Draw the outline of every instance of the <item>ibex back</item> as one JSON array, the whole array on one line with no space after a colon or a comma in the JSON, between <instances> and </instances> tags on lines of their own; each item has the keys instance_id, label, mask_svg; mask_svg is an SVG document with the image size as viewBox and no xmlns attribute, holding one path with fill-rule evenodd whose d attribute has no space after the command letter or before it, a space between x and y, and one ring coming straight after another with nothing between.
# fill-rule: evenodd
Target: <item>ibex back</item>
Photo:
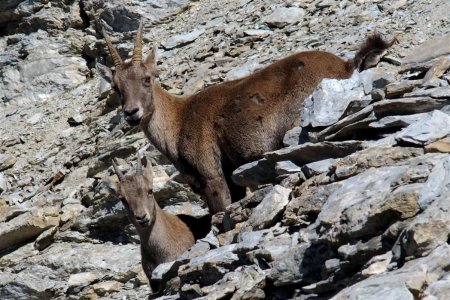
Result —
<instances>
[{"instance_id":1,"label":"ibex back","mask_svg":"<svg viewBox=\"0 0 450 300\"><path fill-rule=\"evenodd\" d=\"M163 89L158 82L155 58L155 46L146 59L142 60L142 22L136 34L135 44L131 61L123 62L107 36L105 38L115 66L115 71L112 77L112 86L121 96L125 120L132 125L140 125L148 138L157 148L171 160L193 189L205 197L211 214L222 211L231 203L232 195L235 200L242 195L242 191L230 181L232 171L242 164L258 158L265 152L275 150L282 146L282 138L286 131L299 123L299 109L301 104L324 78L346 79L350 77L355 69L363 69L371 56L378 54L391 46L395 40L386 42L378 34L368 37L353 59L346 61L328 52L314 51L302 52L289 56L255 72L248 77L211 86L191 96L178 97L170 94Z\"/></svg>"}]
</instances>

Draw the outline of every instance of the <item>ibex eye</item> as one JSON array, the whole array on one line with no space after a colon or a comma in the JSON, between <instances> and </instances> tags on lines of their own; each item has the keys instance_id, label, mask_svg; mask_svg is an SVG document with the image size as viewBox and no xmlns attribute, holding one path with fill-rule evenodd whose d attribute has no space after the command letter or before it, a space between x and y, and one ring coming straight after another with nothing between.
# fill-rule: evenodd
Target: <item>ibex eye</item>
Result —
<instances>
[{"instance_id":1,"label":"ibex eye","mask_svg":"<svg viewBox=\"0 0 450 300\"><path fill-rule=\"evenodd\" d=\"M144 84L147 86L149 86L151 82L151 77L145 77L144 80Z\"/></svg>"}]
</instances>

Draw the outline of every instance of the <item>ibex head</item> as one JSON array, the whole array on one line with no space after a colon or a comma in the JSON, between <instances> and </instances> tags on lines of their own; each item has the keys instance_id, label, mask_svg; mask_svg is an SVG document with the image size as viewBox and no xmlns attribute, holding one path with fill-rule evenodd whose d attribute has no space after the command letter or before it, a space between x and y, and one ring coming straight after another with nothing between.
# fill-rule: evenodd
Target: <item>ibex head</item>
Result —
<instances>
[{"instance_id":1,"label":"ibex head","mask_svg":"<svg viewBox=\"0 0 450 300\"><path fill-rule=\"evenodd\" d=\"M144 61L142 58L142 33L143 26L142 19L136 34L135 43L131 60L124 63L103 28L103 34L105 39L111 56L116 69L112 72L111 85L114 90L119 93L121 98L122 108L125 120L132 126L138 125L144 115L150 113L153 109L153 103L151 87L157 75L155 56L156 49L155 45L148 56Z\"/></svg>"},{"instance_id":2,"label":"ibex head","mask_svg":"<svg viewBox=\"0 0 450 300\"><path fill-rule=\"evenodd\" d=\"M123 204L127 210L130 220L138 229L151 226L155 220L156 206L155 200L153 195L152 172L152 168L149 160L145 169L142 168L142 158L138 153L138 160L135 175L125 176L120 170L116 162L113 159L113 167L115 172L118 177L119 181L117 185L117 190L121 198Z\"/></svg>"}]
</instances>

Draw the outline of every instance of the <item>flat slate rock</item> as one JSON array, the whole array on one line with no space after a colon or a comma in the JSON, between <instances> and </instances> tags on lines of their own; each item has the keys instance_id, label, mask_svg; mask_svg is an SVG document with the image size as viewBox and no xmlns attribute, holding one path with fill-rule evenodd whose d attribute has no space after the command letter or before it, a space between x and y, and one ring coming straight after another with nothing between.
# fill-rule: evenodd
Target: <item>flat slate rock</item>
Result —
<instances>
[{"instance_id":1,"label":"flat slate rock","mask_svg":"<svg viewBox=\"0 0 450 300\"><path fill-rule=\"evenodd\" d=\"M183 46L188 44L194 41L201 35L206 31L203 29L197 29L190 32L173 36L168 39L163 45L165 49L171 49Z\"/></svg>"},{"instance_id":2,"label":"flat slate rock","mask_svg":"<svg viewBox=\"0 0 450 300\"><path fill-rule=\"evenodd\" d=\"M450 116L437 110L436 110L427 118L425 118L418 121L405 128L397 134L395 138L399 142L409 143L419 145L425 145L431 143L444 137L450 135Z\"/></svg>"},{"instance_id":3,"label":"flat slate rock","mask_svg":"<svg viewBox=\"0 0 450 300\"><path fill-rule=\"evenodd\" d=\"M295 24L302 21L304 14L305 16L305 12L302 8L294 7L282 7L276 9L269 15L263 18L263 22L273 27L282 28L286 26L291 24Z\"/></svg>"},{"instance_id":4,"label":"flat slate rock","mask_svg":"<svg viewBox=\"0 0 450 300\"><path fill-rule=\"evenodd\" d=\"M283 187L277 184L264 198L260 204L254 208L252 214L248 220L248 224L257 230L269 227L275 224L278 220L278 219L282 214L285 208L289 201L289 197L291 190Z\"/></svg>"},{"instance_id":5,"label":"flat slate rock","mask_svg":"<svg viewBox=\"0 0 450 300\"><path fill-rule=\"evenodd\" d=\"M308 143L295 146L291 146L271 152L265 153L265 157L269 160L274 162L279 161L289 160L300 166L305 164L330 158L338 158L343 157L362 149L362 141L344 141L342 142L330 142Z\"/></svg>"},{"instance_id":6,"label":"flat slate rock","mask_svg":"<svg viewBox=\"0 0 450 300\"><path fill-rule=\"evenodd\" d=\"M427 41L423 44L416 48L403 59L403 64L411 64L428 61L435 58L446 55L450 55L450 34L445 36L440 36L430 41Z\"/></svg>"}]
</instances>

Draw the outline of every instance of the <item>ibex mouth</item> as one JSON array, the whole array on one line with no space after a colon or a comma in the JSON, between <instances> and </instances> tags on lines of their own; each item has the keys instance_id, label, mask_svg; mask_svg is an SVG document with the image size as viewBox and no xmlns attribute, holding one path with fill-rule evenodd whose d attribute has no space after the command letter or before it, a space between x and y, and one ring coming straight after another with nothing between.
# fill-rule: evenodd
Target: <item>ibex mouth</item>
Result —
<instances>
[{"instance_id":1,"label":"ibex mouth","mask_svg":"<svg viewBox=\"0 0 450 300\"><path fill-rule=\"evenodd\" d=\"M127 121L127 123L131 126L138 126L141 122L141 118L133 117L125 117L125 121Z\"/></svg>"},{"instance_id":2,"label":"ibex mouth","mask_svg":"<svg viewBox=\"0 0 450 300\"><path fill-rule=\"evenodd\" d=\"M136 216L136 220L139 225L143 227L144 227L148 226L149 222L149 219L145 216L139 216L141 217Z\"/></svg>"}]
</instances>

